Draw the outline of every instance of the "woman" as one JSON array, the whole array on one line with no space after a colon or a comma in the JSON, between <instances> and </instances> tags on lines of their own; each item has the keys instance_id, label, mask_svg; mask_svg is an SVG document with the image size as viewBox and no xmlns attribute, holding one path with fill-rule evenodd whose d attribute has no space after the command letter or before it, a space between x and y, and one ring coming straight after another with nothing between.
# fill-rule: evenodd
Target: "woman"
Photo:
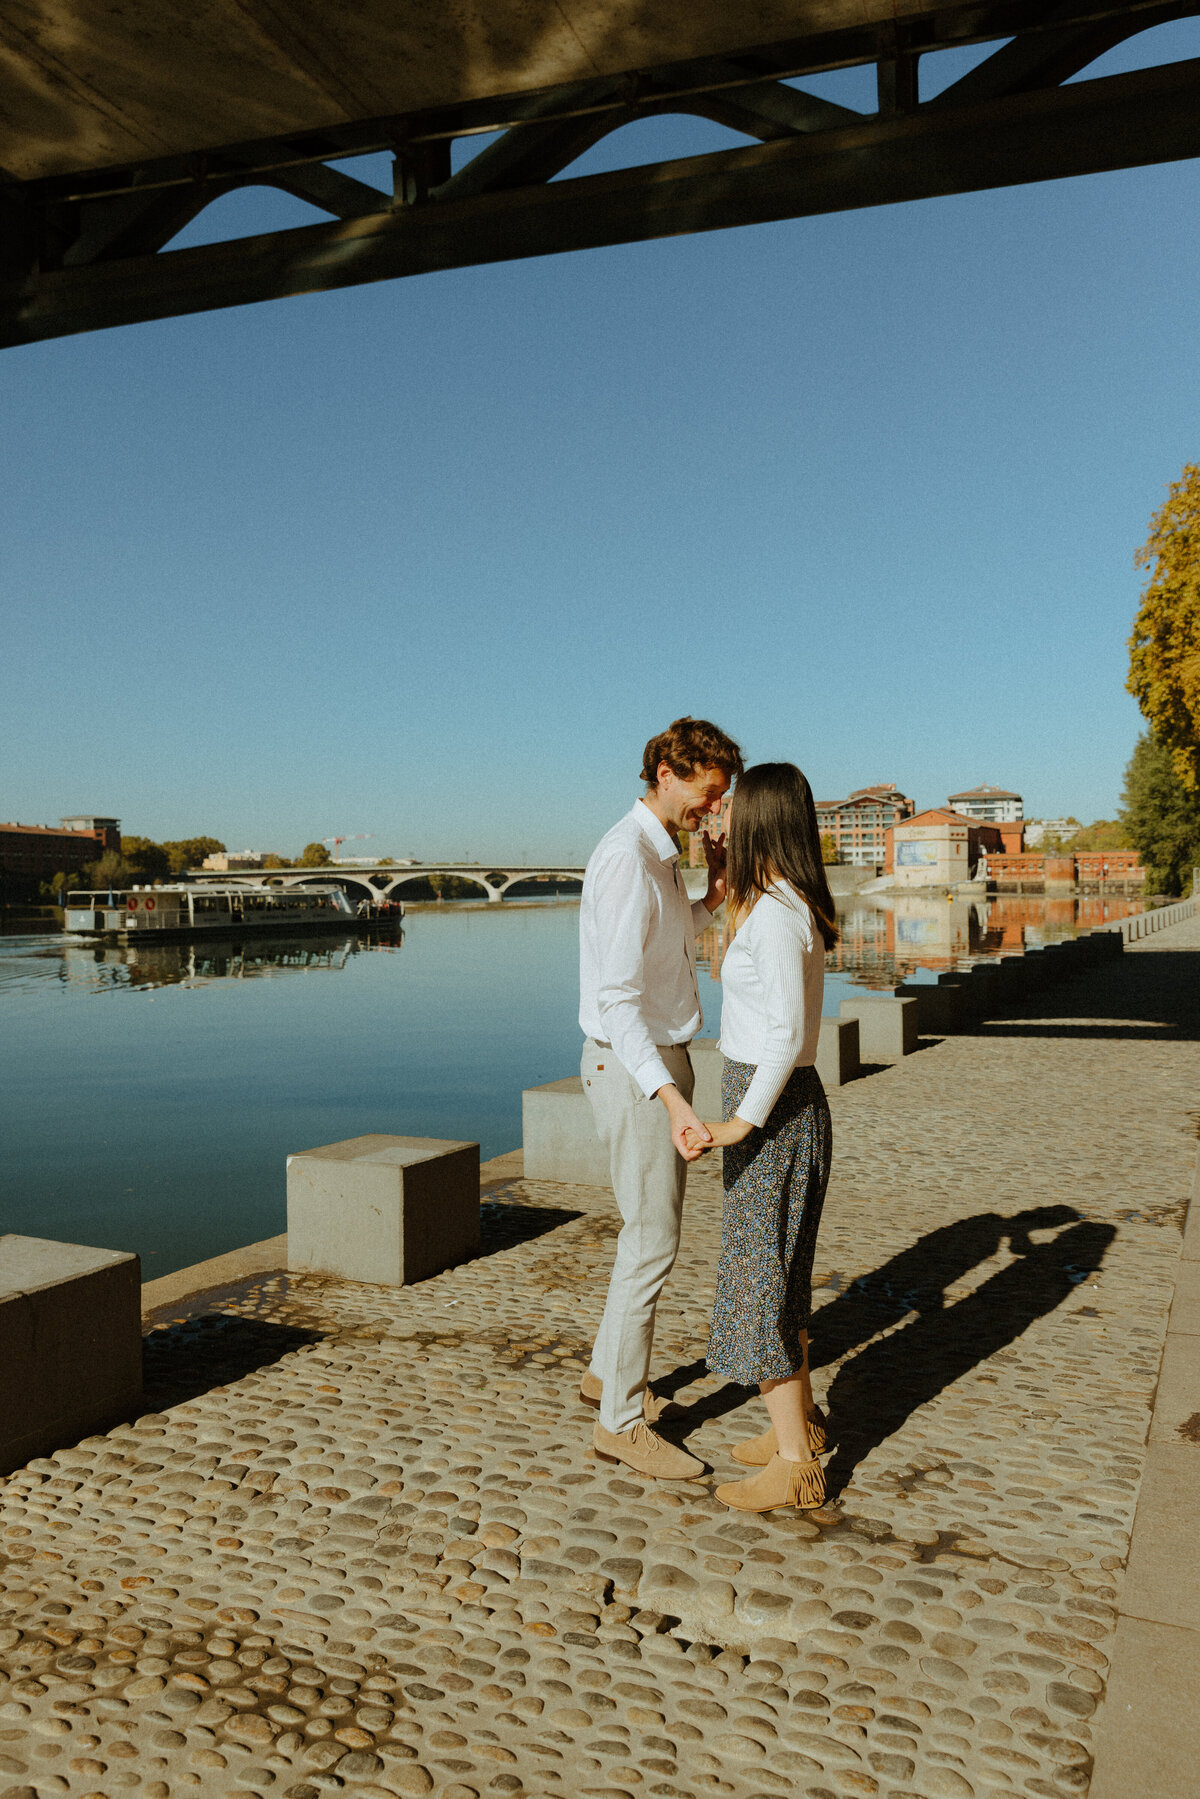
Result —
<instances>
[{"instance_id":1,"label":"woman","mask_svg":"<svg viewBox=\"0 0 1200 1799\"><path fill-rule=\"evenodd\" d=\"M709 1368L743 1384L758 1383L771 1421L767 1433L734 1449L735 1459L761 1472L715 1489L726 1505L749 1512L821 1504L826 1494L819 1454L826 1448L825 1420L814 1404L809 1376L807 1335L815 1241L830 1168L831 1122L823 1087L814 1067L822 1009L824 953L839 940L833 904L823 866L816 814L809 783L799 769L788 763L765 763L747 769L738 783L730 811L726 903L731 941L723 961L723 1122L709 1124L714 1146L723 1146L725 1202L717 1292L707 1358Z\"/></svg>"}]
</instances>

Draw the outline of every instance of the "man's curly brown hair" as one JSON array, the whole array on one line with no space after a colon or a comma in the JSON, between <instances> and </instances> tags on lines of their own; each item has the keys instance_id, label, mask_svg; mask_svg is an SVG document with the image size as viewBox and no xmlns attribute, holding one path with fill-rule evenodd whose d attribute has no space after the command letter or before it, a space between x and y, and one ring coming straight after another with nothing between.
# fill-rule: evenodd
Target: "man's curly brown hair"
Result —
<instances>
[{"instance_id":1,"label":"man's curly brown hair","mask_svg":"<svg viewBox=\"0 0 1200 1799\"><path fill-rule=\"evenodd\" d=\"M651 738L644 750L641 778L652 788L657 787L657 770L664 761L677 777L686 780L699 768L719 768L732 781L743 772L743 760L738 744L709 721L686 716L673 721L666 730Z\"/></svg>"}]
</instances>

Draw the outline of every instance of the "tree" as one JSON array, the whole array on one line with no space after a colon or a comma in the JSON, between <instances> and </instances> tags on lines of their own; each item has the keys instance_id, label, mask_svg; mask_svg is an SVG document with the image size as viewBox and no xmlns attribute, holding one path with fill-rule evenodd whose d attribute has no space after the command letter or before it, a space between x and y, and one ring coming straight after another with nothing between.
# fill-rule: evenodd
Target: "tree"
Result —
<instances>
[{"instance_id":1,"label":"tree","mask_svg":"<svg viewBox=\"0 0 1200 1799\"><path fill-rule=\"evenodd\" d=\"M1169 753L1178 779L1189 793L1200 793L1200 466L1189 463L1169 489L1167 501L1151 520L1150 535L1135 557L1135 566L1151 568L1129 640L1130 666L1127 689L1134 695L1155 736L1156 742Z\"/></svg>"},{"instance_id":2,"label":"tree","mask_svg":"<svg viewBox=\"0 0 1200 1799\"><path fill-rule=\"evenodd\" d=\"M1101 819L1083 827L1072 841L1071 848L1076 851L1095 853L1127 850L1133 847L1127 829L1121 821Z\"/></svg>"},{"instance_id":3,"label":"tree","mask_svg":"<svg viewBox=\"0 0 1200 1799\"><path fill-rule=\"evenodd\" d=\"M313 842L306 845L299 860L299 865L303 867L322 867L330 864L332 859L329 849L321 842Z\"/></svg>"},{"instance_id":4,"label":"tree","mask_svg":"<svg viewBox=\"0 0 1200 1799\"><path fill-rule=\"evenodd\" d=\"M189 868L199 867L207 856L225 851L225 844L210 836L200 836L187 839L167 841L162 846L168 857L170 872L178 874Z\"/></svg>"},{"instance_id":5,"label":"tree","mask_svg":"<svg viewBox=\"0 0 1200 1799\"><path fill-rule=\"evenodd\" d=\"M145 837L123 835L120 855L132 872L149 879L161 878L169 873L171 868L170 860L166 847Z\"/></svg>"},{"instance_id":6,"label":"tree","mask_svg":"<svg viewBox=\"0 0 1200 1799\"><path fill-rule=\"evenodd\" d=\"M120 852L108 849L96 860L86 865L83 871L84 879L81 884L89 889L98 890L105 888L127 886L140 871L131 866Z\"/></svg>"},{"instance_id":7,"label":"tree","mask_svg":"<svg viewBox=\"0 0 1200 1799\"><path fill-rule=\"evenodd\" d=\"M271 851L263 856L261 866L265 869L278 869L290 866L284 858Z\"/></svg>"},{"instance_id":8,"label":"tree","mask_svg":"<svg viewBox=\"0 0 1200 1799\"><path fill-rule=\"evenodd\" d=\"M1193 868L1200 865L1200 795L1188 789L1180 778L1171 750L1159 741L1152 730L1140 736L1126 771L1121 820L1147 868L1147 891L1178 894L1191 889Z\"/></svg>"},{"instance_id":9,"label":"tree","mask_svg":"<svg viewBox=\"0 0 1200 1799\"><path fill-rule=\"evenodd\" d=\"M821 854L823 863L827 865L837 865L840 861L840 854L836 838L830 833L822 833L820 837Z\"/></svg>"}]
</instances>

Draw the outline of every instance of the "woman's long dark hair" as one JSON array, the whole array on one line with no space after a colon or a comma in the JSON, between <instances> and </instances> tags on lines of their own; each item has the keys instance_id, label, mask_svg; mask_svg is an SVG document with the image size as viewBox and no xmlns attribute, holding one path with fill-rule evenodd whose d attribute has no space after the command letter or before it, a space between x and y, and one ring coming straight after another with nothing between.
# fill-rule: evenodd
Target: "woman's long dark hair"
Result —
<instances>
[{"instance_id":1,"label":"woman's long dark hair","mask_svg":"<svg viewBox=\"0 0 1200 1799\"><path fill-rule=\"evenodd\" d=\"M840 940L835 909L822 859L818 824L811 789L805 776L794 764L764 763L747 768L738 781L730 815L727 855L727 908L734 929L775 879L786 881L808 904L827 950Z\"/></svg>"}]
</instances>

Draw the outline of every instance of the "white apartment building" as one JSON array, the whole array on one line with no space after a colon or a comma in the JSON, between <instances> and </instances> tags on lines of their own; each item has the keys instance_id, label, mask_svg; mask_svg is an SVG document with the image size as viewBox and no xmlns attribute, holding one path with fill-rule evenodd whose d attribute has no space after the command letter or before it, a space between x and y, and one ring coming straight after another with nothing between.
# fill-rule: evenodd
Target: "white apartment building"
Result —
<instances>
[{"instance_id":1,"label":"white apartment building","mask_svg":"<svg viewBox=\"0 0 1200 1799\"><path fill-rule=\"evenodd\" d=\"M950 809L966 816L983 822L1001 824L1022 822L1024 816L1022 795L994 786L982 785L973 789L948 796L947 805Z\"/></svg>"}]
</instances>

